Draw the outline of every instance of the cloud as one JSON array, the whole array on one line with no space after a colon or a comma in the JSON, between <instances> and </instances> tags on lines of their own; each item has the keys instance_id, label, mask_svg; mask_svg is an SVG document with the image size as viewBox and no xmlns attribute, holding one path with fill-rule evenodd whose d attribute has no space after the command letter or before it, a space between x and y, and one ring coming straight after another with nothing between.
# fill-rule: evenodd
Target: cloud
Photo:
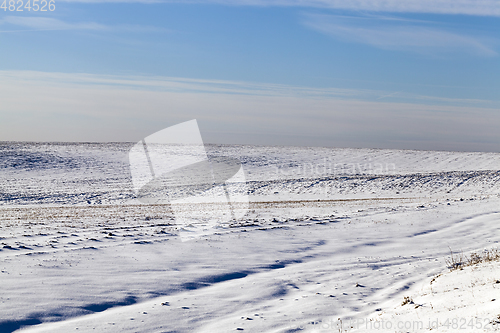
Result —
<instances>
[{"instance_id":1,"label":"cloud","mask_svg":"<svg viewBox=\"0 0 500 333\"><path fill-rule=\"evenodd\" d=\"M77 23L68 23L57 19L45 17L35 17L13 16L7 16L0 20L1 24L13 25L34 30L68 30L73 29L96 30L105 30L109 28L104 25L93 22Z\"/></svg>"},{"instance_id":2,"label":"cloud","mask_svg":"<svg viewBox=\"0 0 500 333\"><path fill-rule=\"evenodd\" d=\"M235 94L253 96L307 96L311 98L349 98L368 99L378 96L382 93L377 91L330 88L313 88L292 86L277 84L268 84L234 81L193 79L170 77L102 75L49 72L23 71L0 71L0 82L14 82L26 85L42 83L48 86L56 85L73 86L91 86L104 89L129 89L147 91L165 91L187 93L214 94Z\"/></svg>"},{"instance_id":3,"label":"cloud","mask_svg":"<svg viewBox=\"0 0 500 333\"><path fill-rule=\"evenodd\" d=\"M42 72L34 71L15 71L0 71L0 83L29 86L33 85L74 87L82 87L86 86L93 89L114 90L127 90L157 92L165 92L222 95L255 96L267 96L288 98L289 97L322 100L328 99L368 101L388 100L392 102L443 104L447 105L490 106L496 103L488 100L453 98L417 95L401 92L361 89L321 88L316 88L278 84L245 82L245 81L214 80L153 76L138 76L102 75L79 73Z\"/></svg>"},{"instance_id":4,"label":"cloud","mask_svg":"<svg viewBox=\"0 0 500 333\"><path fill-rule=\"evenodd\" d=\"M464 52L484 56L496 56L497 52L489 45L493 42L483 37L479 37L463 35L430 26L429 22L425 22L386 17L348 17L344 16L311 14L305 16L303 23L310 28L344 41L362 43L383 49L409 51L430 54L446 52Z\"/></svg>"},{"instance_id":5,"label":"cloud","mask_svg":"<svg viewBox=\"0 0 500 333\"><path fill-rule=\"evenodd\" d=\"M1 31L0 32L31 31L63 30L85 30L98 31L121 32L168 32L169 30L157 27L137 25L119 25L111 26L93 22L81 22L71 23L56 19L47 17L37 17L15 16L6 16L0 20L0 25L4 25L12 27L22 27L22 30L16 29L12 29Z\"/></svg>"},{"instance_id":6,"label":"cloud","mask_svg":"<svg viewBox=\"0 0 500 333\"><path fill-rule=\"evenodd\" d=\"M391 102L376 100L381 92L317 89L241 82L198 80L174 78L92 75L88 74L0 71L0 140L37 141L137 141L153 132L186 120L197 118L207 143L286 145L307 145L355 147L470 150L498 151L500 114L497 107L488 107L472 101L470 106L458 105L435 105L418 102Z\"/></svg>"},{"instance_id":7,"label":"cloud","mask_svg":"<svg viewBox=\"0 0 500 333\"><path fill-rule=\"evenodd\" d=\"M218 4L236 6L291 6L307 8L327 8L360 11L382 12L405 13L424 13L447 14L456 14L486 16L500 16L500 0L60 0L70 2L88 2L92 3L105 2L113 2L166 3L187 3L210 4Z\"/></svg>"}]
</instances>

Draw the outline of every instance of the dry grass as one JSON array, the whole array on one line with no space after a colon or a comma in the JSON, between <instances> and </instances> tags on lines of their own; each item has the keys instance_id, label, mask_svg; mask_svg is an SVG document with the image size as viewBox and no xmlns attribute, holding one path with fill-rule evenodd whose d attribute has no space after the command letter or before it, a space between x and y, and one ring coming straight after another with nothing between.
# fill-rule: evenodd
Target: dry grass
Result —
<instances>
[{"instance_id":1,"label":"dry grass","mask_svg":"<svg viewBox=\"0 0 500 333\"><path fill-rule=\"evenodd\" d=\"M485 250L480 253L476 252L472 252L469 256L465 255L461 252L458 254L454 254L450 248L450 258L445 261L447 266L451 271L456 270L460 270L466 267L476 265L485 262L500 261L500 251L497 247L489 250Z\"/></svg>"},{"instance_id":2,"label":"dry grass","mask_svg":"<svg viewBox=\"0 0 500 333\"><path fill-rule=\"evenodd\" d=\"M414 302L412 298L407 296L405 296L403 301L401 305L402 306L406 305L407 304L414 304Z\"/></svg>"}]
</instances>

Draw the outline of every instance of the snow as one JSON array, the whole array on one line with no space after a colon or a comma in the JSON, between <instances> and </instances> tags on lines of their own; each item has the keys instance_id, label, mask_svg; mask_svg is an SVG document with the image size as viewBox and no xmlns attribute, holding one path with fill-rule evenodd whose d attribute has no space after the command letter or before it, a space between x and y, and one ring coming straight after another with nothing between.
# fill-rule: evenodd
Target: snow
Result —
<instances>
[{"instance_id":1,"label":"snow","mask_svg":"<svg viewBox=\"0 0 500 333\"><path fill-rule=\"evenodd\" d=\"M241 161L248 181L251 208L243 218L219 225L208 235L183 242L178 231L189 226L177 224L168 206L160 204L142 204L134 198L127 156L132 144L79 144L1 143L0 156L0 331L53 332L83 331L114 332L319 332L358 331L377 331L365 323L404 323L421 320L426 324L438 319L440 326L436 332L453 332L451 321L474 318L483 320L481 329L468 327L467 332L483 332L486 320L494 322L500 313L495 306L500 300L498 263L487 263L450 272L445 262L451 249L468 253L498 246L500 214L500 154L419 151L211 145L207 149L209 155L236 157ZM412 297L414 304L400 305L405 297ZM450 319L448 328L442 325Z\"/></svg>"},{"instance_id":2,"label":"snow","mask_svg":"<svg viewBox=\"0 0 500 333\"><path fill-rule=\"evenodd\" d=\"M500 331L500 308L498 304L500 295L500 266L498 262L488 262L466 267L462 270L457 270L440 274L431 279L427 279L420 287L413 292L409 302L401 302L397 305L387 304L386 311L382 311L363 322L353 321L353 332L371 332L379 330L392 328L393 332L426 332L430 331L449 332L481 332ZM387 303L394 303L393 299Z\"/></svg>"}]
</instances>

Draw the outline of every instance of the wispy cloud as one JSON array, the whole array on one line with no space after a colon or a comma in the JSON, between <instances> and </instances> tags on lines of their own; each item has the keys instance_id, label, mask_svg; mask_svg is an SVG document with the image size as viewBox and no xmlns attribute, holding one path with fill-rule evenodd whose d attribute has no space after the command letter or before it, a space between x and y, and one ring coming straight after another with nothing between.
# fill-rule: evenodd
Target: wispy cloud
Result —
<instances>
[{"instance_id":1,"label":"wispy cloud","mask_svg":"<svg viewBox=\"0 0 500 333\"><path fill-rule=\"evenodd\" d=\"M64 30L85 30L98 31L121 32L168 32L167 29L149 26L135 25L106 25L94 22L66 22L58 19L46 17L7 16L0 20L0 26L10 28L7 30L0 31L1 32L30 31Z\"/></svg>"},{"instance_id":2,"label":"wispy cloud","mask_svg":"<svg viewBox=\"0 0 500 333\"><path fill-rule=\"evenodd\" d=\"M0 71L0 84L18 84L22 86L41 85L48 87L87 87L93 89L130 90L152 92L168 92L188 94L200 94L246 96L250 97L254 96L284 98L303 98L321 100L333 99L338 100L374 101L382 99L389 102L408 103L423 103L456 106L495 107L500 107L497 101L473 99L440 97L411 94L398 91L392 91L361 89L318 88L278 84L237 81L197 79L173 77L153 76L134 76L104 75L77 73L44 72L32 71L15 71Z\"/></svg>"},{"instance_id":3,"label":"wispy cloud","mask_svg":"<svg viewBox=\"0 0 500 333\"><path fill-rule=\"evenodd\" d=\"M413 21L387 17L347 17L343 16L310 14L305 16L303 23L313 29L341 40L366 44L382 49L408 51L430 54L446 52L459 52L485 56L494 56L498 53L489 45L493 42L483 37L470 36L459 34L434 27L426 22Z\"/></svg>"},{"instance_id":4,"label":"wispy cloud","mask_svg":"<svg viewBox=\"0 0 500 333\"><path fill-rule=\"evenodd\" d=\"M4 25L8 25L20 27L35 30L68 30L72 29L95 30L105 30L109 28L104 25L93 22L74 23L70 23L62 21L57 19L46 17L36 17L14 16L7 16L0 20L0 24Z\"/></svg>"},{"instance_id":5,"label":"wispy cloud","mask_svg":"<svg viewBox=\"0 0 500 333\"><path fill-rule=\"evenodd\" d=\"M246 6L291 6L308 8L328 8L360 11L389 12L404 13L402 12L421 13L452 14L457 14L487 16L500 16L500 0L60 0L70 2L129 2L152 3L162 2L166 3L170 2L183 3L207 3L228 5L235 6L241 5Z\"/></svg>"},{"instance_id":6,"label":"wispy cloud","mask_svg":"<svg viewBox=\"0 0 500 333\"><path fill-rule=\"evenodd\" d=\"M500 115L494 106L485 107L471 101L470 106L446 104L433 105L428 103L393 101L394 96L385 96L384 101L375 100L385 92L338 90L333 97L334 90L307 88L241 82L198 80L177 78L114 76L62 73L0 71L0 140L67 141L126 141L135 142L157 130L189 119L198 118L203 124L207 142L262 144L308 145L433 149L483 150L498 150L500 135L497 129Z\"/></svg>"},{"instance_id":7,"label":"wispy cloud","mask_svg":"<svg viewBox=\"0 0 500 333\"><path fill-rule=\"evenodd\" d=\"M213 80L193 79L173 77L138 76L122 76L66 73L26 71L0 71L0 82L14 82L29 85L34 82L50 86L54 85L75 86L88 86L116 89L130 89L146 91L164 91L186 93L219 94L258 96L279 96L283 97L298 96L321 99L326 98L340 98L371 99L383 93L378 91L334 88L314 88L276 84L268 84L239 81Z\"/></svg>"}]
</instances>

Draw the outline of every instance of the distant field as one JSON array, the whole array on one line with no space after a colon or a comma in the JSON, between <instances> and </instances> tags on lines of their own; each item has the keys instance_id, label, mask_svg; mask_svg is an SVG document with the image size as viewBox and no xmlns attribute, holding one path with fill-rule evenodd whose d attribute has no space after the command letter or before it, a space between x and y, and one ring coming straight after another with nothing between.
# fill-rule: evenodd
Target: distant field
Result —
<instances>
[{"instance_id":1,"label":"distant field","mask_svg":"<svg viewBox=\"0 0 500 333\"><path fill-rule=\"evenodd\" d=\"M467 253L497 246L500 239L500 154L390 150L241 146L208 146L209 154L236 157L241 161L248 181L250 208L243 218L216 225L211 233L191 241L181 241L178 233L187 227L177 223L168 204L140 204L132 190L127 154L132 144L57 144L4 142L0 144L0 314L0 332L11 332L25 326L26 331L66 332L70 331L153 332L230 332L239 329L252 332L273 332L318 331L319 324L373 318L384 312L384 318L396 318L391 311L408 296L414 295L436 275L447 272L446 262L451 250ZM494 319L496 315L475 298L468 298L468 306L483 312L469 315ZM188 210L215 209L206 205L190 204L182 208ZM432 316L431 304L421 303L422 316ZM441 291L446 290L447 276Z\"/></svg>"}]
</instances>

